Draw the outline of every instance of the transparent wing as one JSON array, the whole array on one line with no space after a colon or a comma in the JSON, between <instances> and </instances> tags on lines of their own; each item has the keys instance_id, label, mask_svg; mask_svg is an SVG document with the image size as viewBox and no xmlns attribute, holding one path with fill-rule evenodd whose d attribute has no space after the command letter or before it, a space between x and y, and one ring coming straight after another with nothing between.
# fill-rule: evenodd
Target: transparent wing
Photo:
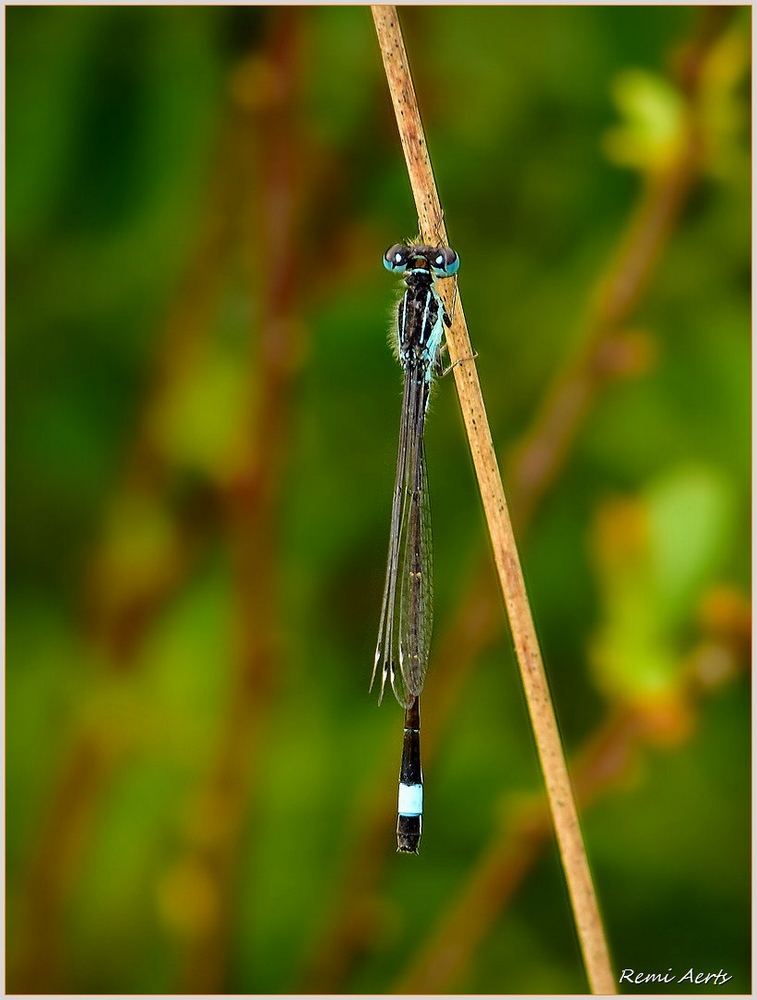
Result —
<instances>
[{"instance_id":1,"label":"transparent wing","mask_svg":"<svg viewBox=\"0 0 757 1000\"><path fill-rule=\"evenodd\" d=\"M428 667L433 614L432 573L432 550L430 532L430 507L423 437L418 441L418 450L408 502L407 526L402 563L402 581L399 606L399 663L406 694L414 698L421 694Z\"/></svg>"},{"instance_id":2,"label":"transparent wing","mask_svg":"<svg viewBox=\"0 0 757 1000\"><path fill-rule=\"evenodd\" d=\"M420 691L427 668L431 629L431 566L430 521L423 438L429 384L425 377L425 366L419 364L406 369L385 586L371 688L379 671L381 675L380 702L388 679L397 700L406 708Z\"/></svg>"},{"instance_id":3,"label":"transparent wing","mask_svg":"<svg viewBox=\"0 0 757 1000\"><path fill-rule=\"evenodd\" d=\"M394 688L393 676L395 672L394 655L395 611L397 600L397 580L402 527L407 457L407 412L409 389L409 383L406 376L401 415L397 462L390 529L386 576L377 644L371 681L371 689L380 670L381 682L379 697L379 704L382 700L387 679L391 680Z\"/></svg>"}]
</instances>

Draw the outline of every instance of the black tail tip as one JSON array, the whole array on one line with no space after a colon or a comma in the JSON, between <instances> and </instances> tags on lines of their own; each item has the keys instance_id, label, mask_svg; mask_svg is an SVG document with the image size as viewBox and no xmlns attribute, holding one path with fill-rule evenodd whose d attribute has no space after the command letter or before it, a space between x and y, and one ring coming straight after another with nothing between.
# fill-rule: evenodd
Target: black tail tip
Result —
<instances>
[{"instance_id":1,"label":"black tail tip","mask_svg":"<svg viewBox=\"0 0 757 1000\"><path fill-rule=\"evenodd\" d=\"M421 816L407 816L399 815L397 826L397 853L403 853L418 854L421 835Z\"/></svg>"},{"instance_id":2,"label":"black tail tip","mask_svg":"<svg viewBox=\"0 0 757 1000\"><path fill-rule=\"evenodd\" d=\"M402 853L419 855L418 839L412 841L408 839L398 838L397 853Z\"/></svg>"}]
</instances>

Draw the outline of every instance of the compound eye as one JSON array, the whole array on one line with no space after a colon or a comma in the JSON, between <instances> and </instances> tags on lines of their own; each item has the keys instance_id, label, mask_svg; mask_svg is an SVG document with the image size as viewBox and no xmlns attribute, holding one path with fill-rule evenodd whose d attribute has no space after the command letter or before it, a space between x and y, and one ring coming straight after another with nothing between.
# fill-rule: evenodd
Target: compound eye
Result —
<instances>
[{"instance_id":1,"label":"compound eye","mask_svg":"<svg viewBox=\"0 0 757 1000\"><path fill-rule=\"evenodd\" d=\"M430 256L430 264L435 274L442 277L454 275L458 270L460 262L458 254L450 247L437 249Z\"/></svg>"},{"instance_id":2,"label":"compound eye","mask_svg":"<svg viewBox=\"0 0 757 1000\"><path fill-rule=\"evenodd\" d=\"M395 244L386 251L383 258L383 263L387 270L399 273L401 273L406 269L408 262L408 252L407 247L402 244Z\"/></svg>"}]
</instances>

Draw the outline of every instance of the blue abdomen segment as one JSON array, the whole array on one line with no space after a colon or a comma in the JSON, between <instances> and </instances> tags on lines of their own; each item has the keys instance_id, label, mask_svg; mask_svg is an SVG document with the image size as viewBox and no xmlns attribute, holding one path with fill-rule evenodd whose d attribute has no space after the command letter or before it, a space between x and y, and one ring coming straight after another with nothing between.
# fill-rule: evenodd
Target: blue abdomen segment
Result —
<instances>
[{"instance_id":1,"label":"blue abdomen segment","mask_svg":"<svg viewBox=\"0 0 757 1000\"><path fill-rule=\"evenodd\" d=\"M422 815L423 809L423 784L413 784L411 785L400 783L399 787L398 802L398 815L410 817Z\"/></svg>"},{"instance_id":2,"label":"blue abdomen segment","mask_svg":"<svg viewBox=\"0 0 757 1000\"><path fill-rule=\"evenodd\" d=\"M423 794L423 784L409 784L399 783L397 830L397 850L402 853L418 853L422 830Z\"/></svg>"},{"instance_id":3,"label":"blue abdomen segment","mask_svg":"<svg viewBox=\"0 0 757 1000\"><path fill-rule=\"evenodd\" d=\"M421 763L420 740L420 721L419 700L417 696L406 710L402 757L399 780L397 829L397 850L403 853L418 853L422 829L423 793L423 777Z\"/></svg>"}]
</instances>

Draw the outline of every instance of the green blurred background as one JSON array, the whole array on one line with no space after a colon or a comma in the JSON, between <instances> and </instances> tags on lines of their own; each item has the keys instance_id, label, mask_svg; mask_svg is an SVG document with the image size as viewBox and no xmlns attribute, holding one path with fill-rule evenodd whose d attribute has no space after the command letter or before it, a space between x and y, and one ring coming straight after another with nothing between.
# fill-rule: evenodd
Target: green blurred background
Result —
<instances>
[{"instance_id":1,"label":"green blurred background","mask_svg":"<svg viewBox=\"0 0 757 1000\"><path fill-rule=\"evenodd\" d=\"M556 850L543 822L540 775L451 377L436 389L426 437L434 524L436 625L425 703L427 814L419 858L393 854L401 709L367 694L382 590L402 379L385 338L398 289L380 264L385 247L415 233L416 221L368 7L11 7L7 9L7 989L12 992L582 992L587 988ZM727 972L729 993L750 991L750 396L750 8L744 7L402 7L401 18L452 243L461 255L460 287L559 719L582 807L583 824L616 972Z\"/></svg>"}]
</instances>

